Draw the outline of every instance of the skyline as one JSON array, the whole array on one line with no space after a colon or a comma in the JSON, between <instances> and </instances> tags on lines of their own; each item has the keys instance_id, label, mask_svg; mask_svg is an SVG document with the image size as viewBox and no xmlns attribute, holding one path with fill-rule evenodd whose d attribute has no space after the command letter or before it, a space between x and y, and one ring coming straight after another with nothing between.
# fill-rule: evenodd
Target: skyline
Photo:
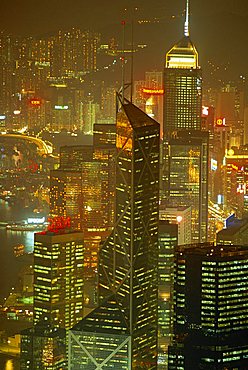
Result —
<instances>
[{"instance_id":1,"label":"skyline","mask_svg":"<svg viewBox=\"0 0 248 370\"><path fill-rule=\"evenodd\" d=\"M218 66L221 71L217 76L221 75L223 80L237 80L239 75L245 75L247 69L248 51L242 46L248 44L248 35L246 31L246 23L248 16L248 4L243 0L233 1L218 0L217 5L214 0L208 2L191 0L190 5L190 35L199 50L200 63L207 76L212 68L208 65L208 61ZM0 3L0 11L2 15L2 21L1 30L21 36L43 36L54 33L59 29L66 30L72 27L77 27L83 30L89 28L98 31L102 34L102 41L106 42L113 36L120 40L122 32L120 23L122 19L129 19L123 8L133 9L135 5L128 1L122 5L108 1L103 5L98 1L81 4L76 0L69 9L65 1L60 2L60 8L54 1L50 2L45 0L36 7L30 0L20 4L15 0L10 3L5 0ZM156 18L156 23L136 23L134 36L136 41L140 43L146 43L148 46L145 51L138 56L135 65L136 74L141 70L162 69L165 52L183 35L185 1L181 0L164 2L159 0L151 7L149 1L135 1L138 9L135 13L135 19L148 21Z\"/></svg>"}]
</instances>

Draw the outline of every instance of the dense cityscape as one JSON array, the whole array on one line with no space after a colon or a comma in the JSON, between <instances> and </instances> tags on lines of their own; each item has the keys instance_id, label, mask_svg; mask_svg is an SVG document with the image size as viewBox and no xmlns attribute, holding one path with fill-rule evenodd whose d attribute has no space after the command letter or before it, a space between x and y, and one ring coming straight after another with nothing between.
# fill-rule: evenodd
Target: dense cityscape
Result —
<instances>
[{"instance_id":1,"label":"dense cityscape","mask_svg":"<svg viewBox=\"0 0 248 370\"><path fill-rule=\"evenodd\" d=\"M243 49L237 56L234 51L245 46L240 12L247 17L248 5L226 2L236 25L237 45L231 41L233 50L220 49L218 32L215 39L222 54L214 50L207 55L194 23L200 6L188 0L174 2L168 1L165 8L159 1L153 7L125 4L104 9L99 6L92 16L93 5L85 4L84 27L79 21L77 1L72 15L55 22L47 13L47 26L43 7L35 30L35 13L31 10L33 21L28 25L18 17L8 23L5 18L0 29L0 277L0 370L98 370L102 369L215 370L248 370L248 108L247 57ZM156 50L163 29L162 40L166 39L161 54ZM222 13L220 0L212 19ZM8 18L13 5L4 4ZM209 10L202 2L201 6L210 18ZM110 12L108 27L103 18ZM240 16L240 31L237 21Z\"/></svg>"}]
</instances>

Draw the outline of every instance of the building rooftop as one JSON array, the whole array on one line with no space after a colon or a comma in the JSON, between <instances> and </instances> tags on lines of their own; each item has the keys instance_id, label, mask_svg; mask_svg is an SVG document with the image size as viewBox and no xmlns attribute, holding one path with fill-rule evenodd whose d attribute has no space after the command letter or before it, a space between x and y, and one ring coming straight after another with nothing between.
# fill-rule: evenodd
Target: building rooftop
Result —
<instances>
[{"instance_id":1,"label":"building rooftop","mask_svg":"<svg viewBox=\"0 0 248 370\"><path fill-rule=\"evenodd\" d=\"M220 258L246 256L248 259L248 246L232 245L226 245L222 244L214 245L214 243L197 243L199 244L195 244L185 245L177 247L176 251L177 255L195 255L209 257L209 259L216 259Z\"/></svg>"},{"instance_id":2,"label":"building rooftop","mask_svg":"<svg viewBox=\"0 0 248 370\"><path fill-rule=\"evenodd\" d=\"M189 36L185 36L177 42L166 54L166 67L169 68L186 68L191 69L191 68L195 69L199 67L198 62L198 53L196 48L191 40Z\"/></svg>"},{"instance_id":3,"label":"building rooftop","mask_svg":"<svg viewBox=\"0 0 248 370\"><path fill-rule=\"evenodd\" d=\"M123 112L124 111L129 121L134 129L136 128L150 126L156 126L159 128L160 126L158 122L154 120L136 106L126 99L125 98L124 103L122 103ZM120 97L119 95L119 99L121 99Z\"/></svg>"}]
</instances>

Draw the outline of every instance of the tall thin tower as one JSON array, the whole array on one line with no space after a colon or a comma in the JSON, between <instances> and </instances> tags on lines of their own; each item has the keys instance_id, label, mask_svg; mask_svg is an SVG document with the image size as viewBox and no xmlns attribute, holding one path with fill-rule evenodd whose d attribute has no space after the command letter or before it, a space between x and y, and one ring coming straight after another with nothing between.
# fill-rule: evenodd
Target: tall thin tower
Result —
<instances>
[{"instance_id":1,"label":"tall thin tower","mask_svg":"<svg viewBox=\"0 0 248 370\"><path fill-rule=\"evenodd\" d=\"M120 108L117 114L117 129L116 144L117 150L116 171L116 220L114 230L102 247L99 259L99 285L101 300L101 306L75 326L71 333L70 365L74 368L95 362L100 370L106 362L116 369L157 369L157 269L158 247L158 212L159 190L159 124L127 100L120 101ZM79 342L83 351L79 357L76 350ZM89 336L97 345L89 346ZM113 347L112 353L103 350ZM112 345L107 346L108 339ZM86 356L85 348L90 355ZM116 341L115 348L112 344Z\"/></svg>"},{"instance_id":2,"label":"tall thin tower","mask_svg":"<svg viewBox=\"0 0 248 370\"><path fill-rule=\"evenodd\" d=\"M164 73L164 111L163 134L163 160L161 197L166 200L169 206L177 207L180 206L191 206L192 218L192 241L196 242L201 241L206 241L207 235L207 211L208 157L208 134L201 131L202 87L201 69L199 65L199 61L197 49L190 39L189 8L189 0L186 0L184 31L183 38L177 43L166 53Z\"/></svg>"}]
</instances>

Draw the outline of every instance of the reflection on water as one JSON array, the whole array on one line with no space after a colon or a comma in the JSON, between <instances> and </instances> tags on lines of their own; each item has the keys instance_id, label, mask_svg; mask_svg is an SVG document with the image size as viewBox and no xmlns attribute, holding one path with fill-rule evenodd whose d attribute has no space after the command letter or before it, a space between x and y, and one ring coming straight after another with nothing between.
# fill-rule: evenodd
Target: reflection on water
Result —
<instances>
[{"instance_id":1,"label":"reflection on water","mask_svg":"<svg viewBox=\"0 0 248 370\"><path fill-rule=\"evenodd\" d=\"M21 244L25 245L25 250L28 254L33 251L34 232L28 231L29 232L21 231L12 231L8 230L4 227L0 227L0 279L1 283L0 288L0 303L2 303L4 297L5 299L11 290L11 288L15 286L18 278L18 274L23 266L23 261L22 257L15 257L14 252L14 246ZM3 222L18 221L24 219L28 216L27 213L28 211L19 207L11 206L7 203L0 199L0 221Z\"/></svg>"},{"instance_id":2,"label":"reflection on water","mask_svg":"<svg viewBox=\"0 0 248 370\"><path fill-rule=\"evenodd\" d=\"M5 368L5 370L14 370L13 361L11 360L7 360Z\"/></svg>"},{"instance_id":3,"label":"reflection on water","mask_svg":"<svg viewBox=\"0 0 248 370\"><path fill-rule=\"evenodd\" d=\"M0 370L19 370L20 368L19 359L15 358L15 359L12 358L2 354L0 354Z\"/></svg>"},{"instance_id":4,"label":"reflection on water","mask_svg":"<svg viewBox=\"0 0 248 370\"><path fill-rule=\"evenodd\" d=\"M25 252L33 252L33 244L34 232L7 231L5 227L0 227L0 300L0 304L3 303L3 298L8 296L11 290L11 288L15 286L18 278L18 274L24 265L23 257L15 257L13 247L19 244L25 245ZM28 217L27 210L12 206L0 199L0 222L20 221ZM12 358L2 354L0 354L0 370L20 370L19 359Z\"/></svg>"}]
</instances>

